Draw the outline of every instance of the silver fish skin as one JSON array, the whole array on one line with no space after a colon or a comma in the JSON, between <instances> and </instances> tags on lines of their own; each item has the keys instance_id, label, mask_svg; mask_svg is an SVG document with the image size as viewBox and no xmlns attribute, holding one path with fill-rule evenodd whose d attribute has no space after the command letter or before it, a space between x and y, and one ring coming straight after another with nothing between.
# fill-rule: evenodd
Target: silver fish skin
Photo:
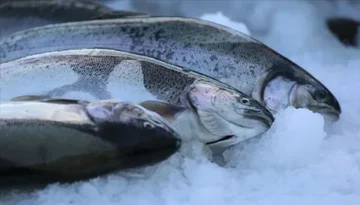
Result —
<instances>
[{"instance_id":1,"label":"silver fish skin","mask_svg":"<svg viewBox=\"0 0 360 205\"><path fill-rule=\"evenodd\" d=\"M3 38L15 32L46 25L60 23L82 21L100 19L125 18L135 16L146 16L146 14L132 11L114 10L104 5L99 2L91 1L65 0L57 1L59 0L6 0L4 1L0 1L0 38Z\"/></svg>"},{"instance_id":2,"label":"silver fish skin","mask_svg":"<svg viewBox=\"0 0 360 205\"><path fill-rule=\"evenodd\" d=\"M136 168L162 162L177 151L181 145L181 140L177 132L161 116L138 105L125 101L114 100L84 101L61 99L52 99L44 101L12 101L0 103L0 186L27 183L31 180L46 182L63 182L86 179L119 170L130 168Z\"/></svg>"},{"instance_id":3,"label":"silver fish skin","mask_svg":"<svg viewBox=\"0 0 360 205\"><path fill-rule=\"evenodd\" d=\"M211 145L229 146L261 134L269 129L274 120L272 114L263 106L255 100L227 85L209 77L190 71L185 71L181 68L167 64L149 57L107 49L75 49L69 50L39 54L0 64L0 76L1 101L6 101L18 96L29 95L47 96L49 98L67 98L87 100L114 99L128 100L133 103L138 103L150 110L155 111L174 123L185 115L192 115L197 124L191 125L199 128L194 130L194 136L198 136L202 142L207 143L221 140ZM177 130L189 129L189 124L183 123L183 127L176 127ZM231 135L235 137L221 141L225 137ZM21 82L27 82L25 87ZM17 89L17 85L22 87Z\"/></svg>"},{"instance_id":4,"label":"silver fish skin","mask_svg":"<svg viewBox=\"0 0 360 205\"><path fill-rule=\"evenodd\" d=\"M20 32L0 41L0 57L3 62L32 54L63 49L86 48L110 48L147 56L161 60L165 62L207 75L226 83L257 100L268 107L275 114L279 110L291 106L298 108L306 108L321 114L327 119L336 120L340 117L341 109L338 101L332 93L318 80L308 72L285 57L276 52L262 43L242 33L221 25L202 20L178 17L149 17L145 18L138 18L103 20L59 24L45 26Z\"/></svg>"}]
</instances>

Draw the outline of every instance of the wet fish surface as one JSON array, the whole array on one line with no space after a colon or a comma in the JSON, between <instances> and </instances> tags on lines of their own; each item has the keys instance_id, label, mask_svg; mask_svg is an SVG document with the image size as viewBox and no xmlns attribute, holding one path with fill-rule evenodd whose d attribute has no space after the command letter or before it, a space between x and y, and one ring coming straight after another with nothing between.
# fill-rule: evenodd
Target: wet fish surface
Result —
<instances>
[{"instance_id":1,"label":"wet fish surface","mask_svg":"<svg viewBox=\"0 0 360 205\"><path fill-rule=\"evenodd\" d=\"M341 110L338 100L321 82L305 70L260 42L244 34L220 25L197 19L174 17L153 17L139 18L135 18L90 21L49 25L20 32L0 41L0 56L3 62L33 54L64 49L85 48L110 48L147 56L190 70L205 74L228 84L265 105L274 113L289 106L293 106L297 108L306 108L324 115L327 119L338 120Z\"/></svg>"},{"instance_id":2,"label":"wet fish surface","mask_svg":"<svg viewBox=\"0 0 360 205\"><path fill-rule=\"evenodd\" d=\"M204 143L211 143L211 146L227 146L261 134L269 129L274 119L271 113L257 101L231 87L212 78L190 71L185 71L179 67L173 66L151 58L129 53L105 49L74 49L64 51L43 53L0 64L0 78L1 101L8 101L18 96L29 95L42 96L46 98L66 98L86 100L115 99L121 99L140 104L147 109L154 111L170 121L178 124L177 131L190 130ZM27 82L25 87L21 82ZM183 123L176 123L181 119ZM192 126L191 130L187 125Z\"/></svg>"},{"instance_id":3,"label":"wet fish surface","mask_svg":"<svg viewBox=\"0 0 360 205\"><path fill-rule=\"evenodd\" d=\"M131 16L140 16L146 14L130 11L114 10L104 5L99 2L91 1L65 0L57 1L59 0L6 0L4 1L0 1L0 38L4 38L12 33L23 30L40 26L59 23L72 22L89 20L100 19L123 18Z\"/></svg>"},{"instance_id":4,"label":"wet fish surface","mask_svg":"<svg viewBox=\"0 0 360 205\"><path fill-rule=\"evenodd\" d=\"M181 144L181 140L178 134L161 116L138 105L125 101L114 100L86 101L80 101L69 99L23 100L19 100L0 103L0 151L0 187L10 186L18 184L60 182L69 182L91 178L112 172L132 168L137 168L154 164L164 161L178 150Z\"/></svg>"}]
</instances>

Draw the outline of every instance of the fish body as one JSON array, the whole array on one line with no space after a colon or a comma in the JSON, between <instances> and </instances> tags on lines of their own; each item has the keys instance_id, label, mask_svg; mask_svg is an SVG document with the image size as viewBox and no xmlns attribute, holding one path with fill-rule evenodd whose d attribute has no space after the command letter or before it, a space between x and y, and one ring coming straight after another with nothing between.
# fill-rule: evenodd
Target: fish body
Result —
<instances>
[{"instance_id":1,"label":"fish body","mask_svg":"<svg viewBox=\"0 0 360 205\"><path fill-rule=\"evenodd\" d=\"M219 143L214 143L210 146L222 145L227 146L261 134L269 129L274 119L271 113L257 101L227 85L209 77L190 71L185 71L181 68L144 56L107 49L76 49L63 51L43 53L0 64L0 78L1 101L8 101L18 96L31 95L44 96L48 98L66 98L86 100L121 99L140 104L147 109L154 111L175 124L178 119L193 115L194 122L198 129L194 129L194 136L198 136L203 143L210 143L226 137L226 140ZM184 123L175 129L180 132L184 129L189 129L189 124ZM17 89L18 85L22 88ZM229 138L230 135L235 137Z\"/></svg>"},{"instance_id":2,"label":"fish body","mask_svg":"<svg viewBox=\"0 0 360 205\"><path fill-rule=\"evenodd\" d=\"M81 21L100 19L123 18L131 16L140 16L145 14L129 11L114 10L106 6L94 1L63 0L62 1L52 0L6 0L0 2L0 38L3 38L15 32L32 28L51 24Z\"/></svg>"},{"instance_id":3,"label":"fish body","mask_svg":"<svg viewBox=\"0 0 360 205\"><path fill-rule=\"evenodd\" d=\"M16 183L28 183L30 179L39 182L71 181L84 179L128 168L135 168L158 163L165 160L179 149L181 140L177 132L159 115L140 106L126 101L111 100L91 101L93 102L70 100L53 100L46 101L10 101L0 103L0 186L12 185Z\"/></svg>"},{"instance_id":4,"label":"fish body","mask_svg":"<svg viewBox=\"0 0 360 205\"><path fill-rule=\"evenodd\" d=\"M316 78L299 66L260 42L244 34L218 24L196 19L175 17L155 17L101 20L50 25L19 32L0 41L0 57L3 62L33 54L66 49L85 48L109 48L146 56L193 71L206 75L228 84L263 104L275 114L281 109L291 106L298 108L306 108L323 115L328 119L338 120L341 112L340 106L334 95Z\"/></svg>"}]
</instances>

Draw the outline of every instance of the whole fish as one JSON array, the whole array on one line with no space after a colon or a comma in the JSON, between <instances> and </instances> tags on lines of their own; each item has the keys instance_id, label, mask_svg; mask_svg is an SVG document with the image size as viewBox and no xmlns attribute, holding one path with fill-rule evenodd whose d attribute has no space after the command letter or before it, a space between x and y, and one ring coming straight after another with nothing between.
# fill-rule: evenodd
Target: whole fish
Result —
<instances>
[{"instance_id":1,"label":"whole fish","mask_svg":"<svg viewBox=\"0 0 360 205\"><path fill-rule=\"evenodd\" d=\"M155 164L165 160L179 149L181 140L177 132L159 115L140 106L126 101L113 100L87 101L81 101L69 99L27 100L18 100L0 103L0 187L4 186L24 183L63 182L86 179L119 170Z\"/></svg>"},{"instance_id":2,"label":"whole fish","mask_svg":"<svg viewBox=\"0 0 360 205\"><path fill-rule=\"evenodd\" d=\"M328 119L337 120L341 112L340 105L335 97L322 83L309 73L291 61L260 42L246 35L218 24L196 19L175 17L148 17L144 18L138 18L99 20L43 26L14 34L0 41L0 59L4 62L28 55L54 50L81 48L110 48L147 56L194 71L205 74L228 84L265 105L274 113L281 109L291 106L298 108L306 108L323 115Z\"/></svg>"},{"instance_id":3,"label":"whole fish","mask_svg":"<svg viewBox=\"0 0 360 205\"><path fill-rule=\"evenodd\" d=\"M39 26L59 23L81 21L99 19L124 18L132 16L142 16L146 14L137 12L117 10L114 10L99 3L93 1L63 0L60 1L56 0L7 0L3 1L0 1L0 38L4 38L10 34L19 31Z\"/></svg>"},{"instance_id":4,"label":"whole fish","mask_svg":"<svg viewBox=\"0 0 360 205\"><path fill-rule=\"evenodd\" d=\"M167 64L152 58L129 53L105 49L76 49L63 51L44 53L26 57L5 63L0 64L0 77L1 101L8 101L15 97L26 95L33 95L44 98L67 98L87 100L106 99L121 99L140 104L146 108L156 112L176 125L176 130L181 133L190 131L192 135L213 147L223 148L261 134L269 129L274 119L271 113L257 101L227 85L209 77L191 71L187 72L178 67Z\"/></svg>"}]
</instances>

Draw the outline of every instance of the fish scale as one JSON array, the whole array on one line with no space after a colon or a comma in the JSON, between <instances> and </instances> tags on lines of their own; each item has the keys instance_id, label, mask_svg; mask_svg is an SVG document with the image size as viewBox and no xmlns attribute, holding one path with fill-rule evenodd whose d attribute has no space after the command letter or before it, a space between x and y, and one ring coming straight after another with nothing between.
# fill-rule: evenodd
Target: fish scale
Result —
<instances>
[{"instance_id":1,"label":"fish scale","mask_svg":"<svg viewBox=\"0 0 360 205\"><path fill-rule=\"evenodd\" d=\"M36 70L39 75L41 72L41 81L55 81L62 78L66 75L76 76L77 80L71 83L69 82L62 86L47 90L44 88L33 88L34 91L42 90L41 93L48 96L59 97L64 97L67 93L76 91L90 94L97 99L116 98L117 92L121 93L125 89L123 86L133 91L138 91L147 96L149 95L154 96L153 99L159 99L180 105L180 97L185 88L194 82L195 78L180 73L145 61L136 61L127 57L111 56L106 56L106 59L102 56L88 55L89 56L82 55L78 57L74 56L55 56L47 57L45 56L36 62L33 67L29 66L25 66L26 70L13 70L11 62L1 66L0 74L8 75L10 80L13 76L19 76L31 74ZM7 96L12 91L7 89L2 88L3 96ZM59 74L56 76L52 75L51 78L45 74L49 71ZM122 84L111 90L109 86L114 87L113 84L118 82ZM5 81L1 84L6 85L6 78L0 81ZM30 57L28 60L30 65L33 60ZM9 100L9 98L2 98L1 100ZM26 65L26 61L20 63ZM139 102L142 100L137 100L134 102Z\"/></svg>"},{"instance_id":2,"label":"fish scale","mask_svg":"<svg viewBox=\"0 0 360 205\"><path fill-rule=\"evenodd\" d=\"M142 69L142 73L144 78L144 85L150 92L154 93L158 93L157 97L158 96L164 99L167 99L168 102L176 104L180 104L180 100L178 96L180 96L183 91L186 90L186 87L194 82L194 79L188 77L182 73L178 73L172 70L168 69L159 69L156 65L146 62L142 62L142 67L147 69Z\"/></svg>"}]
</instances>

